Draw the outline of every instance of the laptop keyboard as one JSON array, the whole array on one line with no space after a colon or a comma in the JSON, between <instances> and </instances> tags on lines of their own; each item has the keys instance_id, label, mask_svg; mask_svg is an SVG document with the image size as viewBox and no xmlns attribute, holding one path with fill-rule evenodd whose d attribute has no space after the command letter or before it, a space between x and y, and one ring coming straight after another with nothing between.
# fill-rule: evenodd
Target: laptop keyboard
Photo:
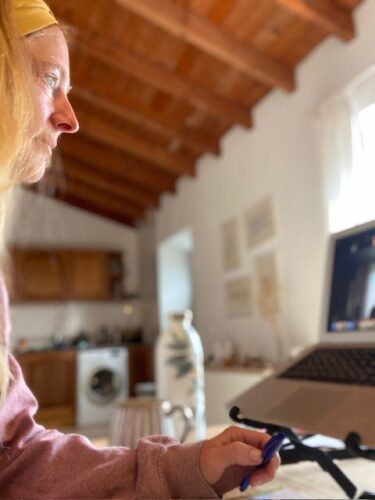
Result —
<instances>
[{"instance_id":1,"label":"laptop keyboard","mask_svg":"<svg viewBox=\"0 0 375 500\"><path fill-rule=\"evenodd\" d=\"M298 379L314 381L348 384L352 384L366 386L375 386L375 348L330 348L326 349L317 349L306 356L278 376L279 378Z\"/></svg>"}]
</instances>

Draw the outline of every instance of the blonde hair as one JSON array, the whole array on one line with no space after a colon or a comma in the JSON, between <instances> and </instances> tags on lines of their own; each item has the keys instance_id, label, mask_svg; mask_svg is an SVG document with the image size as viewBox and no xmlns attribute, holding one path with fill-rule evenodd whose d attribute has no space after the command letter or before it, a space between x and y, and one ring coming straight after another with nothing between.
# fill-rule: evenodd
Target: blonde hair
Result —
<instances>
[{"instance_id":1,"label":"blonde hair","mask_svg":"<svg viewBox=\"0 0 375 500\"><path fill-rule=\"evenodd\" d=\"M5 250L4 237L4 225L6 209L9 192L20 177L24 156L30 145L30 130L34 115L34 108L31 95L28 89L30 85L31 69L29 58L26 57L23 40L18 34L10 0L0 0L0 108L1 112L0 129L0 264L4 271ZM0 350L0 404L4 401L11 376L8 366L5 339L1 339Z\"/></svg>"}]
</instances>

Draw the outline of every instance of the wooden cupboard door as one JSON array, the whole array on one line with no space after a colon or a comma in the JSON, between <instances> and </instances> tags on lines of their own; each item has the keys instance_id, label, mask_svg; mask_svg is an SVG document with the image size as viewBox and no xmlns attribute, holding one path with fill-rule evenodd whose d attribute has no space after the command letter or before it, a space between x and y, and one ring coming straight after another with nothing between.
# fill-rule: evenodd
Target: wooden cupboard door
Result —
<instances>
[{"instance_id":1,"label":"wooden cupboard door","mask_svg":"<svg viewBox=\"0 0 375 500\"><path fill-rule=\"evenodd\" d=\"M122 256L121 252L101 250L87 250L14 248L11 250L13 269L10 286L12 302L75 300L101 300L120 299L124 297L123 284L123 275Z\"/></svg>"},{"instance_id":2,"label":"wooden cupboard door","mask_svg":"<svg viewBox=\"0 0 375 500\"><path fill-rule=\"evenodd\" d=\"M52 250L24 250L18 249L13 251L13 272L14 289L13 296L16 301L49 300L60 300L67 297L67 279L65 263L60 253Z\"/></svg>"},{"instance_id":3,"label":"wooden cupboard door","mask_svg":"<svg viewBox=\"0 0 375 500\"><path fill-rule=\"evenodd\" d=\"M76 376L75 355L75 351L50 351L52 352L23 354L16 356L22 368L25 379L37 400L39 405L39 409L35 419L44 426L69 426L74 425L75 419L75 384Z\"/></svg>"},{"instance_id":4,"label":"wooden cupboard door","mask_svg":"<svg viewBox=\"0 0 375 500\"><path fill-rule=\"evenodd\" d=\"M129 397L135 397L135 385L139 382L150 382L154 381L154 347L151 345L139 344L129 345L127 346L129 355L128 359L129 367Z\"/></svg>"},{"instance_id":5,"label":"wooden cupboard door","mask_svg":"<svg viewBox=\"0 0 375 500\"><path fill-rule=\"evenodd\" d=\"M110 296L110 281L108 271L108 254L103 251L80 251L78 252L70 252L70 260L69 264L70 270L69 277L70 281L69 286L69 294L71 298L78 299L108 299Z\"/></svg>"}]
</instances>

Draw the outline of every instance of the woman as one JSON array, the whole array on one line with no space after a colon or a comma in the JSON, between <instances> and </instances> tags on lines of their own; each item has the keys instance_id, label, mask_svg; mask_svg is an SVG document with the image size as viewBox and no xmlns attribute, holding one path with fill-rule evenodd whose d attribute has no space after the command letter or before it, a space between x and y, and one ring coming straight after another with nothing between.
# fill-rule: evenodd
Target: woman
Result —
<instances>
[{"instance_id":1,"label":"woman","mask_svg":"<svg viewBox=\"0 0 375 500\"><path fill-rule=\"evenodd\" d=\"M261 450L269 439L268 435L232 427L213 439L199 443L183 445L168 437L156 436L143 438L135 450L119 447L95 449L86 438L76 435L64 435L36 424L33 418L37 408L35 399L25 384L20 368L6 348L9 333L8 304L5 288L1 284L0 303L0 332L3 350L0 367L2 405L0 411L0 497L9 498L214 498L237 486L251 466L261 463ZM53 15L42 0L12 0L16 26L12 24L10 0L0 0L0 107L1 111L0 140L1 180L2 196L14 183L39 181L48 165L53 150L61 133L75 133L78 129L78 123L68 99L70 84L68 51L64 37ZM280 461L275 457L265 468L254 471L251 484L260 484L273 478Z\"/></svg>"}]
</instances>

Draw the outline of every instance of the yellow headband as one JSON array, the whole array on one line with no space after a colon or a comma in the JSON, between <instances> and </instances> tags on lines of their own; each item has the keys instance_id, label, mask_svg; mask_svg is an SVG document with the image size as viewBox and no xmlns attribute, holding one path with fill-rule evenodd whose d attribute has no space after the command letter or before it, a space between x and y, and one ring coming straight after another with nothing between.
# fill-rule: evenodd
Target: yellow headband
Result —
<instances>
[{"instance_id":1,"label":"yellow headband","mask_svg":"<svg viewBox=\"0 0 375 500\"><path fill-rule=\"evenodd\" d=\"M17 24L18 31L21 36L25 36L52 25L58 24L56 19L46 3L42 0L12 0L13 5L15 12L16 26Z\"/></svg>"}]
</instances>

